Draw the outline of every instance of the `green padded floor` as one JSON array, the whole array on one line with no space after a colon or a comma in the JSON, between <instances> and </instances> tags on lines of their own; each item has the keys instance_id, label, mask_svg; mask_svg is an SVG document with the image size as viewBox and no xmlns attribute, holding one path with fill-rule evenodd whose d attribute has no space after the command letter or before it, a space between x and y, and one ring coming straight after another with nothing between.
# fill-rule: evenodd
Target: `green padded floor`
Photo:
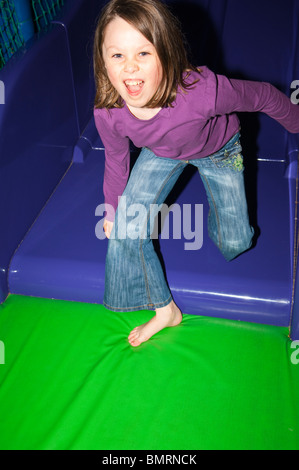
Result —
<instances>
[{"instance_id":1,"label":"green padded floor","mask_svg":"<svg viewBox=\"0 0 299 470\"><path fill-rule=\"evenodd\" d=\"M132 328L150 318L152 312L113 313L98 305L24 297L11 295L0 308L0 339L5 347L5 364L0 365L0 449L21 449L178 450L225 449L299 449L299 366L291 362L292 351L287 329L268 326L186 315L178 327L165 329L138 348L131 347L126 339Z\"/></svg>"}]
</instances>

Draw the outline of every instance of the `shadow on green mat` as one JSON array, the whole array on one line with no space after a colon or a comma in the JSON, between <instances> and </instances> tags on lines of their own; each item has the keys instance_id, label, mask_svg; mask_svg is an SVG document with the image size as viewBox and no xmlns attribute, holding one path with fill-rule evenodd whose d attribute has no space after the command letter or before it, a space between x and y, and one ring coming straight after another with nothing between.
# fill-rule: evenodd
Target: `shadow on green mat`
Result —
<instances>
[{"instance_id":1,"label":"shadow on green mat","mask_svg":"<svg viewBox=\"0 0 299 470\"><path fill-rule=\"evenodd\" d=\"M163 330L138 348L129 346L127 337L132 328L152 317L152 312L113 313L98 305L17 296L11 295L0 308L0 340L5 348L5 364L0 364L0 449L25 449L174 450L233 449L299 449L299 366L291 362L292 351L287 329L198 316L185 315L180 326Z\"/></svg>"}]
</instances>

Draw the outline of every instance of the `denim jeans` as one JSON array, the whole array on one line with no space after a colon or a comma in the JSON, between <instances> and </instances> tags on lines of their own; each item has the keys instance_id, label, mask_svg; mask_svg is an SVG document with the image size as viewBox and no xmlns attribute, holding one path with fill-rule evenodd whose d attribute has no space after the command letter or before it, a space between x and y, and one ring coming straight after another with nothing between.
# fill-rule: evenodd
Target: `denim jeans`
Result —
<instances>
[{"instance_id":1,"label":"denim jeans","mask_svg":"<svg viewBox=\"0 0 299 470\"><path fill-rule=\"evenodd\" d=\"M242 150L238 133L219 151L208 157L187 161L158 157L146 147L142 150L133 168L127 185L117 208L114 226L109 240L106 261L104 305L112 311L131 311L145 309L154 309L165 306L171 302L172 296L168 286L151 238L153 228L152 221L156 210L165 200L188 163L197 167L206 191L210 208L208 220L209 235L222 253L226 260L230 261L252 245L253 230L249 223L247 205L244 187ZM136 218L137 208L142 208Z\"/></svg>"}]
</instances>

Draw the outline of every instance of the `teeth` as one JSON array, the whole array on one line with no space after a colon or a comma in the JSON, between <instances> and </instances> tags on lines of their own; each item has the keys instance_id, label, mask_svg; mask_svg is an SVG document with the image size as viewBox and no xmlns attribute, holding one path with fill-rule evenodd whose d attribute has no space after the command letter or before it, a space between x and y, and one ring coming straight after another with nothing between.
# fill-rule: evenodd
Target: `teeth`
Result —
<instances>
[{"instance_id":1,"label":"teeth","mask_svg":"<svg viewBox=\"0 0 299 470\"><path fill-rule=\"evenodd\" d=\"M125 84L128 86L135 86L140 85L144 82L135 80L131 80L129 81L125 81Z\"/></svg>"}]
</instances>

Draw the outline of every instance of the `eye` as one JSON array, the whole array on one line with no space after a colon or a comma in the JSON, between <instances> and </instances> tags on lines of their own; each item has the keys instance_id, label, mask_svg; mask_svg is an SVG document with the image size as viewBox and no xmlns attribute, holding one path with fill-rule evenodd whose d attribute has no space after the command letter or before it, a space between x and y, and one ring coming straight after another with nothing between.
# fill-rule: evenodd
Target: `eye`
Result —
<instances>
[{"instance_id":1,"label":"eye","mask_svg":"<svg viewBox=\"0 0 299 470\"><path fill-rule=\"evenodd\" d=\"M143 51L145 52L140 52L140 54L139 55L143 57L144 57L150 54L151 53L147 52Z\"/></svg>"},{"instance_id":2,"label":"eye","mask_svg":"<svg viewBox=\"0 0 299 470\"><path fill-rule=\"evenodd\" d=\"M122 58L122 54L117 54L119 53L115 54L111 57L113 58L117 58L116 59Z\"/></svg>"}]
</instances>

